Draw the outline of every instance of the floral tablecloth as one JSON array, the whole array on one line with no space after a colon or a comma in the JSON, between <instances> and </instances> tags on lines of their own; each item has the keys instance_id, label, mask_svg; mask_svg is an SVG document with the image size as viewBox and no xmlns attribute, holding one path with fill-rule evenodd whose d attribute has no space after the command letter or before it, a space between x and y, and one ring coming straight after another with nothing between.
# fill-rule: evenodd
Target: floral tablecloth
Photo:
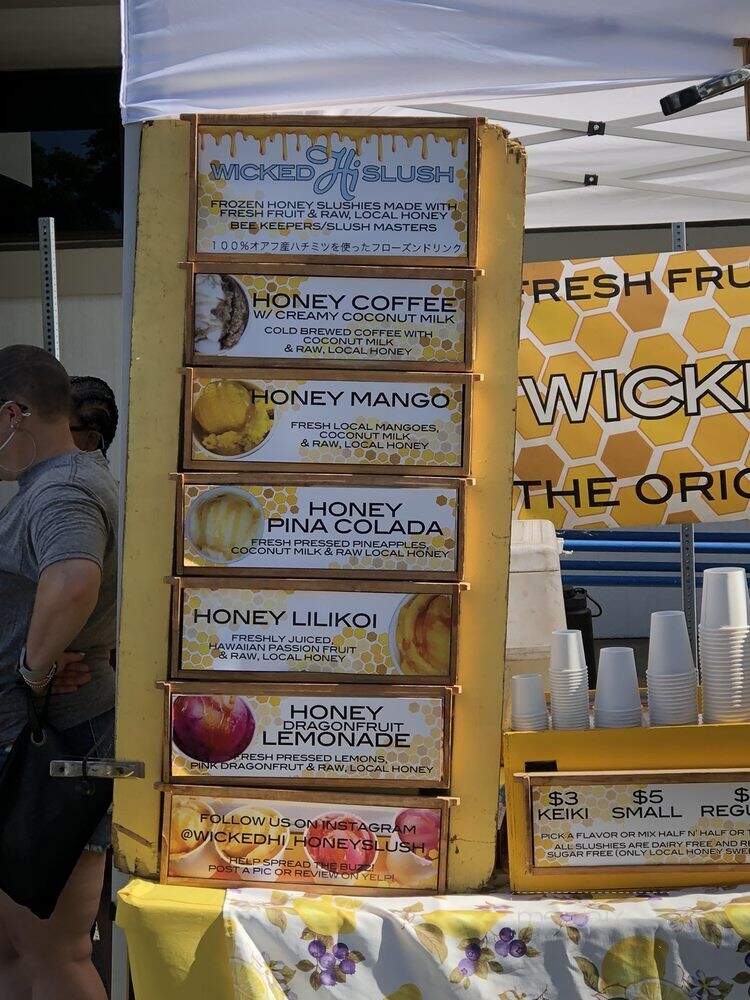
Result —
<instances>
[{"instance_id":1,"label":"floral tablecloth","mask_svg":"<svg viewBox=\"0 0 750 1000\"><path fill-rule=\"evenodd\" d=\"M632 1000L717 1000L750 995L750 887L725 891L697 891L628 897L552 898L515 897L499 894L422 898L356 898L273 891L240 890L227 892L223 914L227 932L235 1000L305 1000L330 996L346 1000L439 1000L456 997L504 1000L566 1000L597 998Z\"/></svg>"}]
</instances>

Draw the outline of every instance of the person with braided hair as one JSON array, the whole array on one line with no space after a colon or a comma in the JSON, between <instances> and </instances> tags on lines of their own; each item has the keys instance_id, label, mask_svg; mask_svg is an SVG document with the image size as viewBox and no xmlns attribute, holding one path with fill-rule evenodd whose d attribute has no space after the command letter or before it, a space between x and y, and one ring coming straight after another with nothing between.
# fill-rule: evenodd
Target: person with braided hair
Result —
<instances>
[{"instance_id":1,"label":"person with braided hair","mask_svg":"<svg viewBox=\"0 0 750 1000\"><path fill-rule=\"evenodd\" d=\"M95 376L70 376L71 398L70 427L72 438L79 450L89 452L101 451L105 458L116 433L118 422L118 409L113 391L105 381ZM111 894L111 847L107 853L104 883L95 925L98 930L100 946L94 949L94 963L106 984L109 980L108 958L111 954L112 926L109 905ZM58 685L58 690L74 690L90 680L90 671L82 657L77 663L72 658L72 654L68 654L70 660ZM110 657L111 666L116 669L114 649Z\"/></svg>"},{"instance_id":2,"label":"person with braided hair","mask_svg":"<svg viewBox=\"0 0 750 1000\"><path fill-rule=\"evenodd\" d=\"M79 450L89 452L100 450L105 457L116 433L118 421L118 409L113 391L105 381L94 376L72 376L70 380L71 396L71 406L70 428L73 439Z\"/></svg>"}]
</instances>

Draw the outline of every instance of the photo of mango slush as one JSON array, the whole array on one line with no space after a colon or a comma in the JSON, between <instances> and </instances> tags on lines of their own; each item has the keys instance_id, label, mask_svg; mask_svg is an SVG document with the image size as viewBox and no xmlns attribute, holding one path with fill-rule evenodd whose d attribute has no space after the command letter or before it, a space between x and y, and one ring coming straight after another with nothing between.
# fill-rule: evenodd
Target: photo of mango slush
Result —
<instances>
[{"instance_id":1,"label":"photo of mango slush","mask_svg":"<svg viewBox=\"0 0 750 1000\"><path fill-rule=\"evenodd\" d=\"M220 861L212 877L220 879L232 879L238 876L245 880L257 880L263 877L264 870L268 879L268 864L280 858L287 850L289 839L288 831L283 827L281 814L271 808L255 806L252 813L252 825L247 825L247 814L245 810L231 811L225 814L217 830L216 852ZM276 865L272 870L276 875Z\"/></svg>"},{"instance_id":2,"label":"photo of mango slush","mask_svg":"<svg viewBox=\"0 0 750 1000\"><path fill-rule=\"evenodd\" d=\"M183 797L172 801L169 828L169 874L175 877L204 877L207 867L216 863L220 860L210 836L212 826L210 817L214 811L208 802L194 798Z\"/></svg>"},{"instance_id":3,"label":"photo of mango slush","mask_svg":"<svg viewBox=\"0 0 750 1000\"><path fill-rule=\"evenodd\" d=\"M417 594L406 597L395 613L390 630L391 654L395 662L399 664L404 675L444 676L450 673L452 622L451 598L446 595Z\"/></svg>"},{"instance_id":4,"label":"photo of mango slush","mask_svg":"<svg viewBox=\"0 0 750 1000\"><path fill-rule=\"evenodd\" d=\"M230 274L196 274L193 323L195 349L198 353L215 354L230 350L238 344L246 330L249 319L249 307L247 297L240 283Z\"/></svg>"},{"instance_id":5,"label":"photo of mango slush","mask_svg":"<svg viewBox=\"0 0 750 1000\"><path fill-rule=\"evenodd\" d=\"M206 384L199 392L193 404L193 429L194 445L200 445L204 450L217 457L245 457L251 454L264 443L273 427L274 405L254 399L254 392L260 393L258 387L249 382L225 379L217 379Z\"/></svg>"},{"instance_id":6,"label":"photo of mango slush","mask_svg":"<svg viewBox=\"0 0 750 1000\"><path fill-rule=\"evenodd\" d=\"M191 503L187 514L186 529L187 539L202 556L214 563L229 564L241 558L235 550L259 540L262 536L264 513L260 501L240 488L228 486L209 489Z\"/></svg>"}]
</instances>

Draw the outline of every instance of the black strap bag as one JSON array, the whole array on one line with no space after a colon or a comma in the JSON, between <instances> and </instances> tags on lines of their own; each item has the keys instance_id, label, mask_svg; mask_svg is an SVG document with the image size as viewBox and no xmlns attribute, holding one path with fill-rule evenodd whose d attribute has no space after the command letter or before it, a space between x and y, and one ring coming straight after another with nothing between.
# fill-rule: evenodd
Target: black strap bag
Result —
<instances>
[{"instance_id":1,"label":"black strap bag","mask_svg":"<svg viewBox=\"0 0 750 1000\"><path fill-rule=\"evenodd\" d=\"M49 917L93 832L108 810L112 800L112 780L87 777L86 763L94 754L101 740L97 741L84 758L83 776L79 778L51 777L50 762L56 760L82 760L82 754L72 752L66 744L65 732L57 730L46 721L48 696L38 705L27 688L28 721L14 743L0 774L0 890L42 919Z\"/></svg>"}]
</instances>

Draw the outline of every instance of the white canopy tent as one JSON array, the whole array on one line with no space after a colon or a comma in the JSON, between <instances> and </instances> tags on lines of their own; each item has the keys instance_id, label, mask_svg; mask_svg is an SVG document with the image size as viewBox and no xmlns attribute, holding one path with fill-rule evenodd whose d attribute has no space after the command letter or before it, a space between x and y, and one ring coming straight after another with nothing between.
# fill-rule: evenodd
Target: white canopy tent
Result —
<instances>
[{"instance_id":1,"label":"white canopy tent","mask_svg":"<svg viewBox=\"0 0 750 1000\"><path fill-rule=\"evenodd\" d=\"M455 0L441 4L417 0L278 0L264 8L237 0L213 0L209 5L181 0L123 0L123 119L128 123L191 112L301 112L391 114L471 114L499 121L525 142L529 153L528 228L616 226L750 217L750 145L746 140L742 91L712 100L665 120L658 101L668 91L737 66L742 60L732 38L750 33L750 12L744 0L716 0L711 5L681 0L632 0L631 4L570 0L564 9L549 0L533 4L498 0Z\"/></svg>"}]
</instances>

